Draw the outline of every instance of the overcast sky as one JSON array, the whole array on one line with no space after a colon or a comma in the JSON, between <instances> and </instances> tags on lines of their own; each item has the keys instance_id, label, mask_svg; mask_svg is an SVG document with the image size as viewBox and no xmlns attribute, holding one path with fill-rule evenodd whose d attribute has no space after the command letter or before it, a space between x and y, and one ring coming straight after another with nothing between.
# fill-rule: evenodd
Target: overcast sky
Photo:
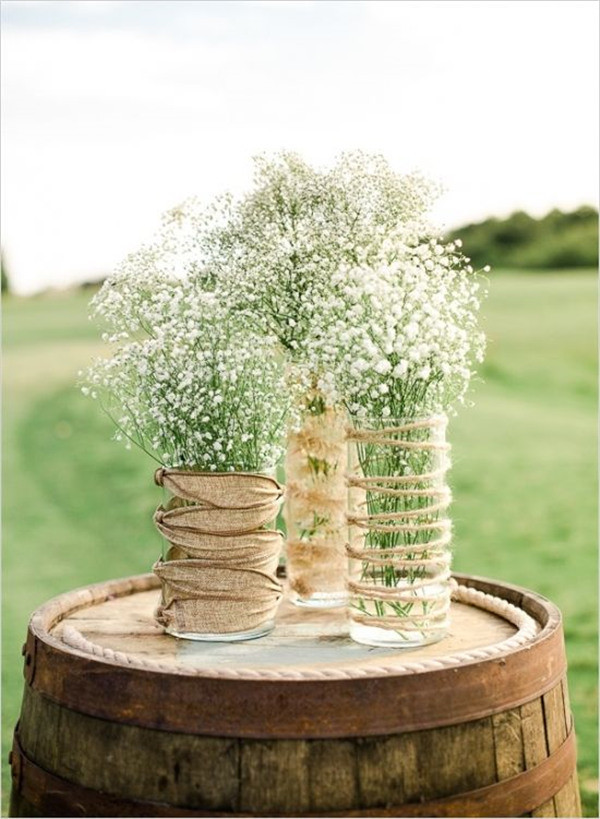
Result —
<instances>
[{"instance_id":1,"label":"overcast sky","mask_svg":"<svg viewBox=\"0 0 600 819\"><path fill-rule=\"evenodd\" d=\"M103 275L150 234L162 212L193 193L208 198L223 189L242 190L250 181L252 154L291 148L317 163L327 163L339 152L356 148L383 153L398 171L420 170L442 181L447 190L434 215L449 227L522 208L539 215L555 206L567 208L598 201L598 4L592 0L353 0L251 0L212 2L208 0L3 0L2 241L14 289L25 292Z\"/></svg>"}]
</instances>

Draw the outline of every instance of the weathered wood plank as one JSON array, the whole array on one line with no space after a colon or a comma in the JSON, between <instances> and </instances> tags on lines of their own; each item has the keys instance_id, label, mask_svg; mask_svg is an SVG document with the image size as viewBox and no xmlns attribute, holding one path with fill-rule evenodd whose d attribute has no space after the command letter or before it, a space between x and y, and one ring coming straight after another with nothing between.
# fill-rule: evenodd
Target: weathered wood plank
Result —
<instances>
[{"instance_id":1,"label":"weathered wood plank","mask_svg":"<svg viewBox=\"0 0 600 819\"><path fill-rule=\"evenodd\" d=\"M346 613L343 607L329 610L301 610L286 599L278 609L276 630L260 640L261 651L257 652L255 643L234 642L230 644L178 640L163 633L152 617L160 595L155 590L151 590L86 607L66 616L51 632L60 639L65 626L73 627L92 643L140 658L153 660L174 668L178 665L201 669L223 666L242 668L290 668L307 669L325 666L342 667L357 663L380 665L385 657L386 666L402 665L406 660L421 661L431 657L444 656L502 642L515 634L516 628L503 618L476 607L453 602L451 633L443 642L422 647L410 652L410 658L394 649L374 648L356 644L349 637ZM297 638L302 630L302 640Z\"/></svg>"},{"instance_id":2,"label":"weathered wood plank","mask_svg":"<svg viewBox=\"0 0 600 819\"><path fill-rule=\"evenodd\" d=\"M564 814L577 817L582 815L580 788L577 772L575 772L568 783L561 790L560 795L560 805L568 812ZM574 730L573 719L570 703L567 676L565 676L561 683L563 699L566 731Z\"/></svg>"},{"instance_id":3,"label":"weathered wood plank","mask_svg":"<svg viewBox=\"0 0 600 819\"><path fill-rule=\"evenodd\" d=\"M563 700L565 724L567 732L572 728L573 717L570 705L567 677L565 676L561 682L561 687Z\"/></svg>"},{"instance_id":4,"label":"weathered wood plank","mask_svg":"<svg viewBox=\"0 0 600 819\"><path fill-rule=\"evenodd\" d=\"M359 808L359 802L356 742L340 740L334 741L327 740L309 743L308 777L311 812L328 811L342 811Z\"/></svg>"},{"instance_id":5,"label":"weathered wood plank","mask_svg":"<svg viewBox=\"0 0 600 819\"><path fill-rule=\"evenodd\" d=\"M492 716L494 743L494 749L497 777L498 781L509 778L525 770L525 762L523 746L522 726L522 719L520 709L516 708L509 711L499 713Z\"/></svg>"},{"instance_id":6,"label":"weathered wood plank","mask_svg":"<svg viewBox=\"0 0 600 819\"><path fill-rule=\"evenodd\" d=\"M564 716L564 706L561 683L542 696L545 722L545 728L549 754L555 751L564 741L566 737L566 728ZM553 797L554 807L554 816L558 817L567 816L562 810L562 798L557 794Z\"/></svg>"},{"instance_id":7,"label":"weathered wood plank","mask_svg":"<svg viewBox=\"0 0 600 819\"><path fill-rule=\"evenodd\" d=\"M429 799L465 792L493 784L496 780L496 767L494 753L493 729L491 716L482 719L430 731L425 731L418 734L416 759L417 763L417 771L425 781L425 785L422 789L422 797ZM408 781L407 793L415 794L418 777L414 782Z\"/></svg>"},{"instance_id":8,"label":"weathered wood plank","mask_svg":"<svg viewBox=\"0 0 600 819\"><path fill-rule=\"evenodd\" d=\"M496 782L496 772L491 718L484 719L438 729L412 733L376 740L364 740L358 744L358 771L361 802L363 807L382 807L443 797L483 787Z\"/></svg>"},{"instance_id":9,"label":"weathered wood plank","mask_svg":"<svg viewBox=\"0 0 600 819\"><path fill-rule=\"evenodd\" d=\"M569 780L558 792L554 798L557 817L578 817L582 815L580 797L579 784L577 772L574 772Z\"/></svg>"},{"instance_id":10,"label":"weathered wood plank","mask_svg":"<svg viewBox=\"0 0 600 819\"><path fill-rule=\"evenodd\" d=\"M523 749L526 771L540 763L548 756L548 750L546 738L542 700L538 699L520 706L522 725ZM530 813L534 817L555 817L554 799L549 799Z\"/></svg>"},{"instance_id":11,"label":"weathered wood plank","mask_svg":"<svg viewBox=\"0 0 600 819\"><path fill-rule=\"evenodd\" d=\"M426 771L422 772L420 785L415 786L419 779L419 766L417 758L417 743L414 735L406 734L397 736L384 738L380 741L371 737L357 742L357 766L360 807L382 808L401 804L405 801L420 798L423 782L426 777Z\"/></svg>"},{"instance_id":12,"label":"weathered wood plank","mask_svg":"<svg viewBox=\"0 0 600 819\"><path fill-rule=\"evenodd\" d=\"M567 682L563 680L560 684L547 693L543 697L547 741L550 753L557 750L567 737L572 717L566 715L565 708L564 690ZM556 817L563 817L576 816L580 808L578 787L572 776L568 783L559 790L554 797L555 813Z\"/></svg>"},{"instance_id":13,"label":"weathered wood plank","mask_svg":"<svg viewBox=\"0 0 600 819\"><path fill-rule=\"evenodd\" d=\"M310 808L310 790L308 778L309 754L308 743L304 741L283 740L279 741L253 741L241 744L240 777L240 811L260 816L267 816L272 813L296 816L308 812Z\"/></svg>"},{"instance_id":14,"label":"weathered wood plank","mask_svg":"<svg viewBox=\"0 0 600 819\"><path fill-rule=\"evenodd\" d=\"M29 689L25 696L20 732L24 749L43 769L86 787L134 799L155 801L207 810L234 811L238 808L239 790L239 744L237 740L179 734L111 723L62 708Z\"/></svg>"},{"instance_id":15,"label":"weathered wood plank","mask_svg":"<svg viewBox=\"0 0 600 819\"><path fill-rule=\"evenodd\" d=\"M190 809L237 813L297 815L377 809L459 794L485 786L541 762L548 752L541 699L517 709L522 721L520 728L516 712L453 726L394 736L339 740L237 740L172 733L101 720L64 709L33 690L26 689L20 731L23 748L42 768L80 785L127 799L159 802ZM555 816L557 803L564 815L578 815L576 779L534 812L535 816Z\"/></svg>"}]
</instances>

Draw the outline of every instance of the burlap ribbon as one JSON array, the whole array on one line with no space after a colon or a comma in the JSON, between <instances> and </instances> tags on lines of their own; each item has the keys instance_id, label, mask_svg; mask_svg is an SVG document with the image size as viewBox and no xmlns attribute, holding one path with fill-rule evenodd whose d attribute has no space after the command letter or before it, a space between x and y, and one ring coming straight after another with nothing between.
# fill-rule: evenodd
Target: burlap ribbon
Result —
<instances>
[{"instance_id":1,"label":"burlap ribbon","mask_svg":"<svg viewBox=\"0 0 600 819\"><path fill-rule=\"evenodd\" d=\"M250 473L205 473L160 469L155 474L156 484L165 486L174 496L166 507L160 506L154 516L156 526L169 543L166 561L161 558L153 567L162 584L162 600L155 614L157 621L168 630L180 633L223 634L250 631L273 619L282 595L282 587L276 575L283 534L275 530L262 528L276 517L283 495L283 487L270 476Z\"/></svg>"},{"instance_id":2,"label":"burlap ribbon","mask_svg":"<svg viewBox=\"0 0 600 819\"><path fill-rule=\"evenodd\" d=\"M159 560L154 567L154 572L161 580L163 587L163 600L157 615L158 622L165 626L172 626L179 632L220 634L252 630L274 618L281 594L281 586L273 574L231 565L209 568L203 560L185 559L165 562Z\"/></svg>"}]
</instances>

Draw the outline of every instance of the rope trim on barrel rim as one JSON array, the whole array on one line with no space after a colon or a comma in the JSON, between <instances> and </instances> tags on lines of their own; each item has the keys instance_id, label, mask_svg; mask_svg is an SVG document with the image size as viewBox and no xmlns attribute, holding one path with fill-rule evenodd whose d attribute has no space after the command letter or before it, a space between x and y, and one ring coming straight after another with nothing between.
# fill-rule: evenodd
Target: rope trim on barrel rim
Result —
<instances>
[{"instance_id":1,"label":"rope trim on barrel rim","mask_svg":"<svg viewBox=\"0 0 600 819\"><path fill-rule=\"evenodd\" d=\"M452 601L481 608L506 620L518 628L517 634L496 644L436 658L428 658L418 662L414 661L396 665L356 665L350 668L328 668L308 670L283 669L279 670L265 668L260 670L249 668L194 669L177 663L167 664L125 652L116 651L90 641L73 626L65 623L62 633L62 641L71 648L103 660L144 670L167 673L175 672L190 676L236 679L302 680L309 679L349 679L382 675L414 674L454 667L473 662L491 659L530 643L538 633L539 625L528 613L504 599L473 588L457 584L452 592Z\"/></svg>"}]
</instances>

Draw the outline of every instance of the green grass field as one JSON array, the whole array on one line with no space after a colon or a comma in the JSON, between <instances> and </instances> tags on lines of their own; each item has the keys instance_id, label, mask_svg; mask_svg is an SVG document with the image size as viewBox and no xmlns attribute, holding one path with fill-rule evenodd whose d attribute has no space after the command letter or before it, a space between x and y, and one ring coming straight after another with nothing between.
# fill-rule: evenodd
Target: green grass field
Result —
<instances>
[{"instance_id":1,"label":"green grass field","mask_svg":"<svg viewBox=\"0 0 600 819\"><path fill-rule=\"evenodd\" d=\"M455 569L523 585L550 597L563 610L569 663L569 684L579 743L579 768L586 816L597 817L597 668L596 417L596 277L591 273L493 274L484 320L489 339L488 358L471 396L476 404L451 422ZM94 403L80 395L74 386L77 370L101 349L96 329L86 318L87 294L73 293L57 296L5 300L4 307L3 687L2 773L5 797L9 783L7 757L22 692L21 653L29 612L52 596L84 584L148 570L162 547L150 519L158 496L152 480L153 462L110 441L112 430Z\"/></svg>"}]
</instances>

